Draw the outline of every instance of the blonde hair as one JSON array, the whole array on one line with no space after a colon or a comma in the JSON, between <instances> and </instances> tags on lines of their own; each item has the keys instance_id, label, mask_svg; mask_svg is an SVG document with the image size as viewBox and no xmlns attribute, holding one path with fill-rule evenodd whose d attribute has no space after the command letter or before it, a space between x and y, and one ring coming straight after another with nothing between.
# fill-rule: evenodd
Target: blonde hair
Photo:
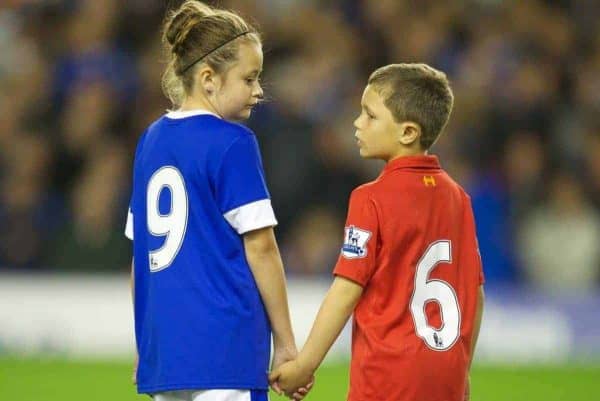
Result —
<instances>
[{"instance_id":1,"label":"blonde hair","mask_svg":"<svg viewBox=\"0 0 600 401\"><path fill-rule=\"evenodd\" d=\"M217 73L224 73L237 59L239 44L243 41L253 42L261 45L261 40L258 31L237 14L230 11L214 8L196 0L186 0L180 7L168 13L164 21L162 38L168 58L168 64L162 78L162 88L164 93L170 100L175 107L179 106L186 95L190 94L194 84L194 76L198 66L205 63Z\"/></svg>"},{"instance_id":2,"label":"blonde hair","mask_svg":"<svg viewBox=\"0 0 600 401\"><path fill-rule=\"evenodd\" d=\"M383 98L386 106L391 112L396 122L411 121L420 125L422 132L420 140L421 147L426 150L432 146L440 135L447 123L453 107L454 97L448 79L444 73L425 64L417 63L415 64L393 64L382 67L373 72L368 82Z\"/></svg>"}]
</instances>

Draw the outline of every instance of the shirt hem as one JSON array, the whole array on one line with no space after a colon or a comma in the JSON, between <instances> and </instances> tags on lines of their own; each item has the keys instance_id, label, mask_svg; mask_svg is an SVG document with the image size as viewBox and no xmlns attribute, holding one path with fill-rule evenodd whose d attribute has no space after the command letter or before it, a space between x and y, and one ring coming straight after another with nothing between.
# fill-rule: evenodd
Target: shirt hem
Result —
<instances>
[{"instance_id":1,"label":"shirt hem","mask_svg":"<svg viewBox=\"0 0 600 401\"><path fill-rule=\"evenodd\" d=\"M254 384L241 384L225 383L213 384L191 383L183 383L179 384L170 384L148 387L139 387L137 391L140 394L151 394L168 391L189 390L203 390L224 389L247 390L268 390L268 386L258 386Z\"/></svg>"}]
</instances>

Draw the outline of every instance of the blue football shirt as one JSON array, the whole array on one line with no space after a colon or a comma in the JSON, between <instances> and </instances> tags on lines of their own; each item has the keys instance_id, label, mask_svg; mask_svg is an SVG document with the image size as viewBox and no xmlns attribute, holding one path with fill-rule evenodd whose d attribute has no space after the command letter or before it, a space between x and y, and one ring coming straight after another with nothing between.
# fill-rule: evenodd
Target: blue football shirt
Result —
<instances>
[{"instance_id":1,"label":"blue football shirt","mask_svg":"<svg viewBox=\"0 0 600 401\"><path fill-rule=\"evenodd\" d=\"M153 123L141 137L136 150L133 178L133 191L125 234L133 240L135 296L134 300L135 330L139 359L137 379L139 393L151 393L184 389L268 389L267 373L270 356L270 327L267 315L244 251L242 234L252 230L277 225L265 182L262 164L256 138L248 128L222 119L205 111L170 112Z\"/></svg>"}]
</instances>

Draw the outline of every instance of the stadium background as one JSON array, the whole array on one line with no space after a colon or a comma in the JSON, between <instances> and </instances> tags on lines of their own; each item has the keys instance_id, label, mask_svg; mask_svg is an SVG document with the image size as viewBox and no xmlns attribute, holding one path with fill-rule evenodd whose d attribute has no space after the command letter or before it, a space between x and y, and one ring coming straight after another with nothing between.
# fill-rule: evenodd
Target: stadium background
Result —
<instances>
[{"instance_id":1,"label":"stadium background","mask_svg":"<svg viewBox=\"0 0 600 401\"><path fill-rule=\"evenodd\" d=\"M473 379L474 400L599 400L600 354L600 65L600 2L594 0L528 1L259 0L218 2L256 21L264 35L265 57L264 87L268 98L249 121L260 140L269 187L280 224L277 233L289 278L294 325L301 345L325 289L339 248L348 195L354 187L377 176L381 163L361 160L354 143L352 123L359 110L360 95L370 71L390 62L426 62L447 72L457 97L450 124L432 152L472 196L489 297ZM4 0L0 1L0 261L0 399L16 400L137 399L128 378L132 341L127 281L131 250L123 232L128 201L133 150L141 130L170 107L160 92L161 59L160 24L167 2L162 0ZM308 400L344 400L348 336L347 330L318 377L317 387Z\"/></svg>"}]
</instances>

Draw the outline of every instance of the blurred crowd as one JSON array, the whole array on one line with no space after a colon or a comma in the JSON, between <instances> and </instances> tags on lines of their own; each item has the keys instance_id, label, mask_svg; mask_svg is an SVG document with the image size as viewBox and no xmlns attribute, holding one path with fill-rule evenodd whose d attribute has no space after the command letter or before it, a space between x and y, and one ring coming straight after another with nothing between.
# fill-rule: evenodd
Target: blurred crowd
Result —
<instances>
[{"instance_id":1,"label":"blurred crowd","mask_svg":"<svg viewBox=\"0 0 600 401\"><path fill-rule=\"evenodd\" d=\"M359 111L360 96L369 74L378 66L394 62L426 62L448 74L457 98L448 128L431 151L472 196L487 284L527 285L554 291L585 292L600 288L600 24L600 2L592 0L554 1L312 0L219 1L221 7L234 9L260 26L265 48L264 86L267 99L248 123L259 136L269 186L279 223L277 233L288 272L301 275L329 275L339 252L349 192L356 186L377 176L381 162L360 160L354 141L352 123ZM48 271L128 271L132 246L123 234L130 190L132 156L138 135L170 106L159 88L165 60L161 53L160 30L165 8L179 2L162 0L2 0L0 7L0 219L0 269Z\"/></svg>"}]
</instances>

